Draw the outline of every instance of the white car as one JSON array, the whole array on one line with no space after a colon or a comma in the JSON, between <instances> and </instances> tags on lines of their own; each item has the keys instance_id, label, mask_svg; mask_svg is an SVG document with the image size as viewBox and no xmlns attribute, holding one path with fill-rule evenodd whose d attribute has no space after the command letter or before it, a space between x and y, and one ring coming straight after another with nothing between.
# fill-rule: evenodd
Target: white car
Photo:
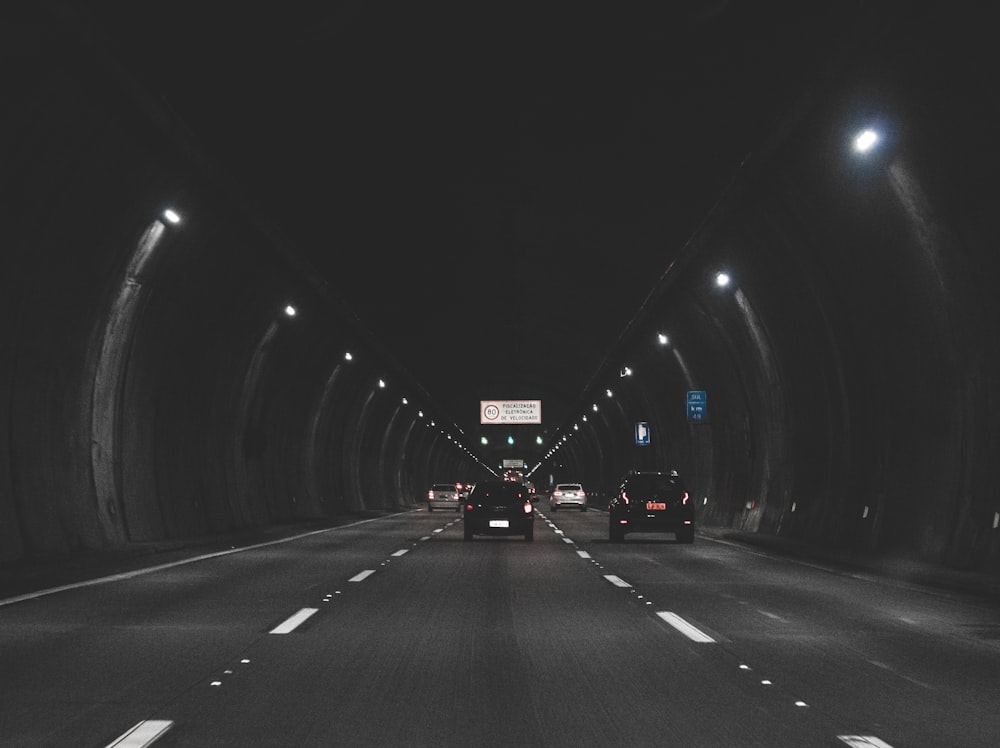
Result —
<instances>
[{"instance_id":1,"label":"white car","mask_svg":"<svg viewBox=\"0 0 1000 748\"><path fill-rule=\"evenodd\" d=\"M569 507L578 508L582 511L587 511L587 496L581 484L577 483L559 483L554 486L549 496L549 506L551 511L555 511L559 508Z\"/></svg>"},{"instance_id":2,"label":"white car","mask_svg":"<svg viewBox=\"0 0 1000 748\"><path fill-rule=\"evenodd\" d=\"M427 507L429 512L440 509L452 510L458 512L461 508L461 500L459 484L451 483L439 483L432 485L427 494Z\"/></svg>"}]
</instances>

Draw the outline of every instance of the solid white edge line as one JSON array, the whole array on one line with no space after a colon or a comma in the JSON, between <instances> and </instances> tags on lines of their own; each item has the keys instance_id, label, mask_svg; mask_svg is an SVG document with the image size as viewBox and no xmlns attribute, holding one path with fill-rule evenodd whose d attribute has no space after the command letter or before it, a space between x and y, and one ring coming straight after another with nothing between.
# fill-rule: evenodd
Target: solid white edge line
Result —
<instances>
[{"instance_id":1,"label":"solid white edge line","mask_svg":"<svg viewBox=\"0 0 1000 748\"><path fill-rule=\"evenodd\" d=\"M370 570L365 570L357 574L353 577L348 580L350 582L360 582L375 573L376 570L372 569L368 569Z\"/></svg>"},{"instance_id":2,"label":"solid white edge line","mask_svg":"<svg viewBox=\"0 0 1000 748\"><path fill-rule=\"evenodd\" d=\"M143 748L150 745L170 730L173 725L173 721L165 720L146 720L138 723L111 743L105 748Z\"/></svg>"},{"instance_id":3,"label":"solid white edge line","mask_svg":"<svg viewBox=\"0 0 1000 748\"><path fill-rule=\"evenodd\" d=\"M319 610L315 608L303 608L268 633L273 634L286 634L293 631L306 620Z\"/></svg>"},{"instance_id":4,"label":"solid white edge line","mask_svg":"<svg viewBox=\"0 0 1000 748\"><path fill-rule=\"evenodd\" d=\"M617 587L628 588L633 586L616 575L604 575L605 579Z\"/></svg>"},{"instance_id":5,"label":"solid white edge line","mask_svg":"<svg viewBox=\"0 0 1000 748\"><path fill-rule=\"evenodd\" d=\"M0 607L70 590L123 580L196 562L293 541L314 535L335 531L389 518L396 515L389 515L362 520L335 527L312 531L289 537L264 542L246 547L236 548L127 572L40 590L9 598L0 600ZM412 513L420 510L411 510L403 513Z\"/></svg>"},{"instance_id":6,"label":"solid white edge line","mask_svg":"<svg viewBox=\"0 0 1000 748\"><path fill-rule=\"evenodd\" d=\"M678 631L686 636L693 641L700 643L715 643L715 640L673 612L661 611L656 615Z\"/></svg>"}]
</instances>

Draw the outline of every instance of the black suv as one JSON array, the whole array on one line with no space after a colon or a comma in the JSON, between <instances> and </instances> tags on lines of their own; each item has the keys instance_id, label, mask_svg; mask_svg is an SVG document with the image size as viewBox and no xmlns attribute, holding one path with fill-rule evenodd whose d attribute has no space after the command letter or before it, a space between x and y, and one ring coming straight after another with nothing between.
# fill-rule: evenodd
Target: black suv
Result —
<instances>
[{"instance_id":1,"label":"black suv","mask_svg":"<svg viewBox=\"0 0 1000 748\"><path fill-rule=\"evenodd\" d=\"M673 532L679 543L694 543L694 505L682 480L676 471L662 472L632 471L625 476L617 494L609 503L609 541L623 541L626 532Z\"/></svg>"},{"instance_id":2,"label":"black suv","mask_svg":"<svg viewBox=\"0 0 1000 748\"><path fill-rule=\"evenodd\" d=\"M529 489L522 484L512 481L477 482L464 506L463 523L465 540L472 540L474 535L523 535L526 541L533 541L534 517L534 510Z\"/></svg>"}]
</instances>

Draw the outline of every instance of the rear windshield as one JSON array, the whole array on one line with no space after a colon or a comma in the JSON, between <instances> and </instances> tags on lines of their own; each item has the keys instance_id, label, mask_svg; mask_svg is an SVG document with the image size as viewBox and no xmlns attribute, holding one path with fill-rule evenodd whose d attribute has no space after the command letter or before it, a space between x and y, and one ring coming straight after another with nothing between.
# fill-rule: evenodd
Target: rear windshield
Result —
<instances>
[{"instance_id":1,"label":"rear windshield","mask_svg":"<svg viewBox=\"0 0 1000 748\"><path fill-rule=\"evenodd\" d=\"M557 490L570 491L582 491L582 485L578 484L560 484L556 486Z\"/></svg>"},{"instance_id":2,"label":"rear windshield","mask_svg":"<svg viewBox=\"0 0 1000 748\"><path fill-rule=\"evenodd\" d=\"M526 498L527 494L525 487L521 484L509 481L503 482L478 484L473 490L471 497L477 500L492 499L503 499L507 500L522 499Z\"/></svg>"},{"instance_id":3,"label":"rear windshield","mask_svg":"<svg viewBox=\"0 0 1000 748\"><path fill-rule=\"evenodd\" d=\"M636 475L628 478L626 482L629 489L634 491L653 492L666 492L683 489L683 484L678 476L662 475Z\"/></svg>"},{"instance_id":4,"label":"rear windshield","mask_svg":"<svg viewBox=\"0 0 1000 748\"><path fill-rule=\"evenodd\" d=\"M432 490L436 491L455 492L456 489L454 484L435 484L432 489Z\"/></svg>"}]
</instances>

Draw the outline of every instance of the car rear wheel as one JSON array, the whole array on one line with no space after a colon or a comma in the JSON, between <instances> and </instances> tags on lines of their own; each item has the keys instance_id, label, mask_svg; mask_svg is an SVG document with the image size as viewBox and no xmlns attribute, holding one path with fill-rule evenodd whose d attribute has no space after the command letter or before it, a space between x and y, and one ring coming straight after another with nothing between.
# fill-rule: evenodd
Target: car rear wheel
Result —
<instances>
[{"instance_id":1,"label":"car rear wheel","mask_svg":"<svg viewBox=\"0 0 1000 748\"><path fill-rule=\"evenodd\" d=\"M581 510L582 512L586 512L587 511L587 507L585 506L581 506Z\"/></svg>"},{"instance_id":2,"label":"car rear wheel","mask_svg":"<svg viewBox=\"0 0 1000 748\"><path fill-rule=\"evenodd\" d=\"M464 529L464 540L469 541L473 540L473 533L470 527L466 526Z\"/></svg>"},{"instance_id":3,"label":"car rear wheel","mask_svg":"<svg viewBox=\"0 0 1000 748\"><path fill-rule=\"evenodd\" d=\"M533 541L533 528L524 533L524 537L525 541Z\"/></svg>"},{"instance_id":4,"label":"car rear wheel","mask_svg":"<svg viewBox=\"0 0 1000 748\"><path fill-rule=\"evenodd\" d=\"M428 508L428 512L433 512L434 510L434 509L432 505L428 503L427 510Z\"/></svg>"},{"instance_id":5,"label":"car rear wheel","mask_svg":"<svg viewBox=\"0 0 1000 748\"><path fill-rule=\"evenodd\" d=\"M609 538L610 542L623 542L625 533L618 524L611 521L609 524Z\"/></svg>"}]
</instances>

